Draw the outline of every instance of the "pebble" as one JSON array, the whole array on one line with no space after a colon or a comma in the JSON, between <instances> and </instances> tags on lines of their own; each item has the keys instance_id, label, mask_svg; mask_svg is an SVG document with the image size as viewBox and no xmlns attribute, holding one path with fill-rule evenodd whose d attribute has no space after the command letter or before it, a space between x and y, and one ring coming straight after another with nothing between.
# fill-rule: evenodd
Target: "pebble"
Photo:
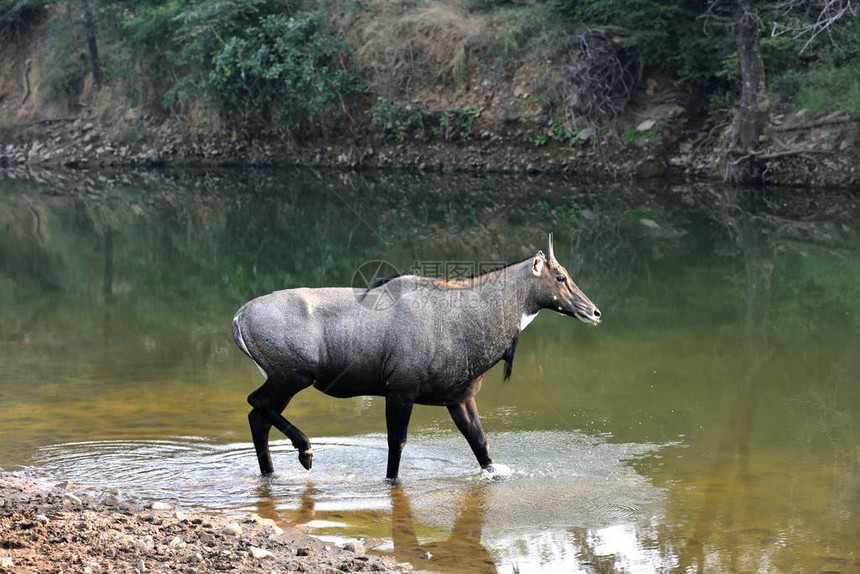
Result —
<instances>
[{"instance_id":1,"label":"pebble","mask_svg":"<svg viewBox=\"0 0 860 574\"><path fill-rule=\"evenodd\" d=\"M13 559L12 558L7 556L2 556L4 557L0 557L0 568L9 569L11 569L14 565Z\"/></svg>"},{"instance_id":2,"label":"pebble","mask_svg":"<svg viewBox=\"0 0 860 574\"><path fill-rule=\"evenodd\" d=\"M182 541L180 537L179 536L175 536L168 544L169 547L174 548L180 545Z\"/></svg>"},{"instance_id":3,"label":"pebble","mask_svg":"<svg viewBox=\"0 0 860 574\"><path fill-rule=\"evenodd\" d=\"M63 494L63 500L64 506L73 507L78 507L82 506L82 502L80 498L73 494L68 492Z\"/></svg>"},{"instance_id":4,"label":"pebble","mask_svg":"<svg viewBox=\"0 0 860 574\"><path fill-rule=\"evenodd\" d=\"M115 494L111 494L107 496L102 500L104 505L109 506L116 506L120 504L119 498Z\"/></svg>"},{"instance_id":5,"label":"pebble","mask_svg":"<svg viewBox=\"0 0 860 574\"><path fill-rule=\"evenodd\" d=\"M187 514L181 511L178 511L174 513L174 518L179 521L182 521L187 520Z\"/></svg>"},{"instance_id":6,"label":"pebble","mask_svg":"<svg viewBox=\"0 0 860 574\"><path fill-rule=\"evenodd\" d=\"M215 538L212 534L204 532L205 533L200 534L198 538L203 544L208 544L212 543L214 546L214 542Z\"/></svg>"},{"instance_id":7,"label":"pebble","mask_svg":"<svg viewBox=\"0 0 860 574\"><path fill-rule=\"evenodd\" d=\"M198 552L193 555L189 557L188 561L191 563L198 563L202 561L203 559L202 554Z\"/></svg>"},{"instance_id":8,"label":"pebble","mask_svg":"<svg viewBox=\"0 0 860 574\"><path fill-rule=\"evenodd\" d=\"M588 127L590 128L586 128L579 132L576 138L579 143L586 143L590 142L592 138L596 136L596 131L592 128Z\"/></svg>"},{"instance_id":9,"label":"pebble","mask_svg":"<svg viewBox=\"0 0 860 574\"><path fill-rule=\"evenodd\" d=\"M258 524L262 526L274 526L275 522L273 519L260 517L259 515L254 513L249 515L246 520L248 522L252 522Z\"/></svg>"},{"instance_id":10,"label":"pebble","mask_svg":"<svg viewBox=\"0 0 860 574\"><path fill-rule=\"evenodd\" d=\"M150 509L158 511L166 511L172 509L172 505L159 501L155 501L150 504Z\"/></svg>"},{"instance_id":11,"label":"pebble","mask_svg":"<svg viewBox=\"0 0 860 574\"><path fill-rule=\"evenodd\" d=\"M38 514L33 518L39 523L45 525L43 524L48 524L49 520L47 516L43 514Z\"/></svg>"},{"instance_id":12,"label":"pebble","mask_svg":"<svg viewBox=\"0 0 860 574\"><path fill-rule=\"evenodd\" d=\"M259 559L263 559L274 555L269 551L265 549L256 547L254 546L250 546L250 551L254 558Z\"/></svg>"},{"instance_id":13,"label":"pebble","mask_svg":"<svg viewBox=\"0 0 860 574\"><path fill-rule=\"evenodd\" d=\"M358 554L363 554L367 551L364 546L361 542L356 541L352 541L344 544L344 549Z\"/></svg>"},{"instance_id":14,"label":"pebble","mask_svg":"<svg viewBox=\"0 0 860 574\"><path fill-rule=\"evenodd\" d=\"M227 525L223 528L221 532L225 535L234 536L238 537L242 535L242 527L234 522Z\"/></svg>"}]
</instances>

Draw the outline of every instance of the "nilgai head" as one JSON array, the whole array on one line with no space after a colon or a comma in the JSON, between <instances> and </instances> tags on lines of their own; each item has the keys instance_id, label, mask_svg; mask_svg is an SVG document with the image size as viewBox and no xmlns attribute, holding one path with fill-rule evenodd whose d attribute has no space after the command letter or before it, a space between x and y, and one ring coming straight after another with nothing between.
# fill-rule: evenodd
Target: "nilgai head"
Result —
<instances>
[{"instance_id":1,"label":"nilgai head","mask_svg":"<svg viewBox=\"0 0 860 574\"><path fill-rule=\"evenodd\" d=\"M554 253L552 232L548 238L547 254L540 252L532 259L532 272L535 278L535 282L533 294L536 303L542 308L551 309L565 315L574 317L585 323L596 325L600 323L602 313L578 287L567 270L556 260Z\"/></svg>"}]
</instances>

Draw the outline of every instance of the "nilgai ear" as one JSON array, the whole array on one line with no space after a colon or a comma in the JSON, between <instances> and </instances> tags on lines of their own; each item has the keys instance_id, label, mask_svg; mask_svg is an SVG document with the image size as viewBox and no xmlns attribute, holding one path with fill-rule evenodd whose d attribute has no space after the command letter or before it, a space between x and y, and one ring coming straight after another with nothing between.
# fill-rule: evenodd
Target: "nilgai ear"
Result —
<instances>
[{"instance_id":1,"label":"nilgai ear","mask_svg":"<svg viewBox=\"0 0 860 574\"><path fill-rule=\"evenodd\" d=\"M532 271L535 276L540 276L544 265L545 261L544 257L540 255L534 257L533 262L533 267Z\"/></svg>"}]
</instances>

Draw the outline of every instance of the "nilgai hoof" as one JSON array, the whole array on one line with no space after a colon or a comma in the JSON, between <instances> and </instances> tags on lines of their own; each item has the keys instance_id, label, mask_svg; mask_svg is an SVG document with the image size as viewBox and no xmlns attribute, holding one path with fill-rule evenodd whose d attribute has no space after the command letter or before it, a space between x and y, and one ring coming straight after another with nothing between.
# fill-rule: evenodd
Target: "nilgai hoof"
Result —
<instances>
[{"instance_id":1,"label":"nilgai hoof","mask_svg":"<svg viewBox=\"0 0 860 574\"><path fill-rule=\"evenodd\" d=\"M506 465L498 463L492 463L482 470L482 477L488 480L495 481L502 480L509 477L513 474L513 471Z\"/></svg>"},{"instance_id":2,"label":"nilgai hoof","mask_svg":"<svg viewBox=\"0 0 860 574\"><path fill-rule=\"evenodd\" d=\"M302 466L307 470L311 470L313 457L313 452L311 450L299 452L299 460Z\"/></svg>"}]
</instances>

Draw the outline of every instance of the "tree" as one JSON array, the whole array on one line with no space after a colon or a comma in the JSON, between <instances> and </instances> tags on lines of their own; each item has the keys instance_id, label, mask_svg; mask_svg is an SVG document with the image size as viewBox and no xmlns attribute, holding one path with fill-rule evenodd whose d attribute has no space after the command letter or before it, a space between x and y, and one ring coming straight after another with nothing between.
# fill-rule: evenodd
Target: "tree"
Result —
<instances>
[{"instance_id":1,"label":"tree","mask_svg":"<svg viewBox=\"0 0 860 574\"><path fill-rule=\"evenodd\" d=\"M844 16L856 16L858 11L852 0L778 0L776 4L751 0L735 0L733 11L734 34L738 56L741 80L741 94L738 112L732 127L731 144L725 159L726 167L725 178L734 181L747 181L760 179L760 167L756 161L760 145L765 138L770 108L764 64L762 58L759 27L763 13L769 12L775 21L771 33L775 35L789 33L796 37L808 36L804 49L821 33L830 32Z\"/></svg>"},{"instance_id":2,"label":"tree","mask_svg":"<svg viewBox=\"0 0 860 574\"><path fill-rule=\"evenodd\" d=\"M744 157L749 157L754 154L764 133L770 109L764 64L762 58L758 26L759 18L751 0L736 0L733 18L735 39L741 76L741 94L738 112L733 125L732 142L731 151ZM729 163L729 156L726 161L733 169L727 169L727 175L730 179L743 180L754 178L758 175L751 172L756 168L753 162L743 161L736 163Z\"/></svg>"},{"instance_id":3,"label":"tree","mask_svg":"<svg viewBox=\"0 0 860 574\"><path fill-rule=\"evenodd\" d=\"M80 5L82 13L84 28L87 40L90 65L93 83L93 93L98 92L102 84L102 76L96 34L94 18L90 7L89 0L80 0Z\"/></svg>"}]
</instances>

